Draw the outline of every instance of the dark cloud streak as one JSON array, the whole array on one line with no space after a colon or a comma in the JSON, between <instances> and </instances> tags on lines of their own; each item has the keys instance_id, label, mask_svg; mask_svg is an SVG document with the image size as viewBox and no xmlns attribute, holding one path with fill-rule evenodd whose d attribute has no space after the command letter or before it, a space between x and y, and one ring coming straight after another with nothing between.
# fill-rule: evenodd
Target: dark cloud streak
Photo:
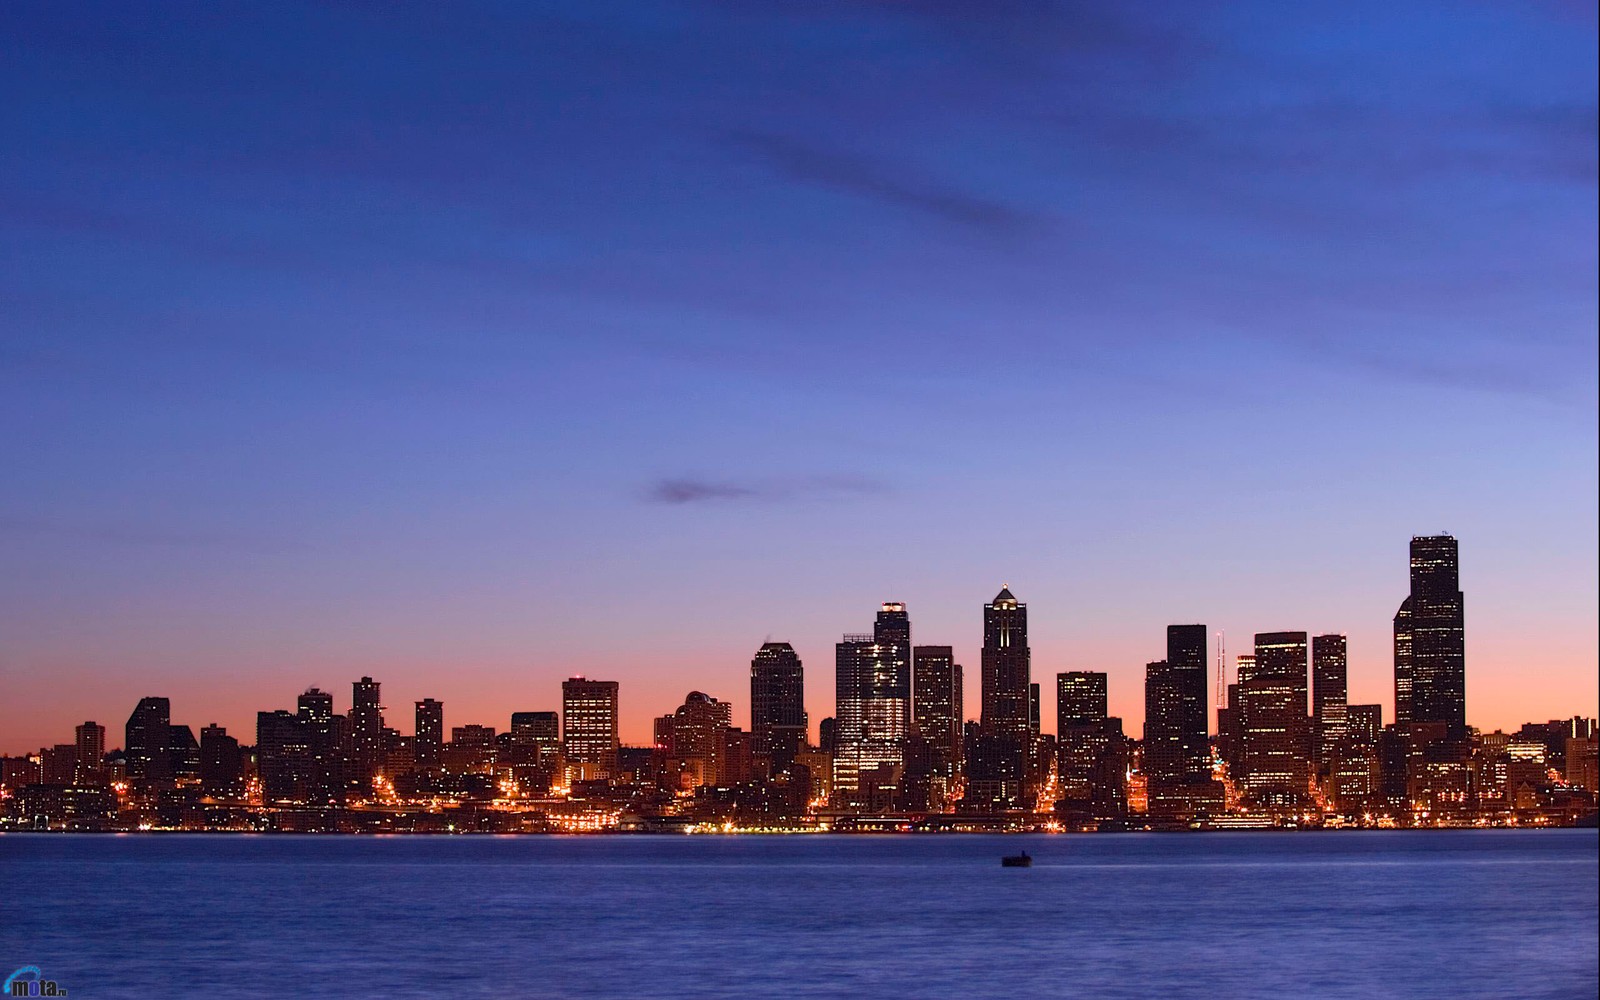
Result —
<instances>
[{"instance_id":1,"label":"dark cloud streak","mask_svg":"<svg viewBox=\"0 0 1600 1000\"><path fill-rule=\"evenodd\" d=\"M917 175L904 166L890 167L859 155L832 150L771 133L739 131L729 134L730 141L794 180L910 210L942 221L997 233L1016 234L1035 226L1041 219L1004 203L947 186Z\"/></svg>"},{"instance_id":2,"label":"dark cloud streak","mask_svg":"<svg viewBox=\"0 0 1600 1000\"><path fill-rule=\"evenodd\" d=\"M827 475L792 478L745 481L715 480L688 476L662 479L651 485L644 496L649 503L675 506L712 502L769 502L861 496L884 492L887 488L880 482L862 477L843 475Z\"/></svg>"}]
</instances>

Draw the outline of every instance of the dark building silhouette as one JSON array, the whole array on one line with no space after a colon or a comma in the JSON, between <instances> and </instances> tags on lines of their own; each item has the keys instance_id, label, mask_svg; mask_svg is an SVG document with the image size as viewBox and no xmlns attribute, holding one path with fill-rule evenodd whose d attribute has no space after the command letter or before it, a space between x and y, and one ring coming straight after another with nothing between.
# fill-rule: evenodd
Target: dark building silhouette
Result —
<instances>
[{"instance_id":1,"label":"dark building silhouette","mask_svg":"<svg viewBox=\"0 0 1600 1000\"><path fill-rule=\"evenodd\" d=\"M1057 764L1060 798L1056 807L1061 816L1079 828L1117 819L1126 812L1124 782L1126 757L1121 720L1107 716L1107 674L1100 672L1073 671L1057 674Z\"/></svg>"},{"instance_id":2,"label":"dark building silhouette","mask_svg":"<svg viewBox=\"0 0 1600 1000\"><path fill-rule=\"evenodd\" d=\"M1444 723L1446 739L1456 741L1465 739L1464 598L1459 586L1458 540L1449 535L1413 537L1410 546L1410 672L1411 686L1409 722Z\"/></svg>"},{"instance_id":3,"label":"dark building silhouette","mask_svg":"<svg viewBox=\"0 0 1600 1000\"><path fill-rule=\"evenodd\" d=\"M964 702L962 665L954 662L953 649L949 646L922 645L914 648L913 716L916 731L930 743L934 756L952 779L958 774L961 760Z\"/></svg>"},{"instance_id":4,"label":"dark building silhouette","mask_svg":"<svg viewBox=\"0 0 1600 1000\"><path fill-rule=\"evenodd\" d=\"M553 711L528 711L511 713L511 733L526 736L538 749L542 755L552 759L560 753L561 745L561 738L558 712Z\"/></svg>"},{"instance_id":5,"label":"dark building silhouette","mask_svg":"<svg viewBox=\"0 0 1600 1000\"><path fill-rule=\"evenodd\" d=\"M808 722L804 704L803 664L790 643L770 642L763 644L751 662L750 686L751 696L751 731L754 753L767 758L774 769L782 770L807 746Z\"/></svg>"},{"instance_id":6,"label":"dark building silhouette","mask_svg":"<svg viewBox=\"0 0 1600 1000\"><path fill-rule=\"evenodd\" d=\"M224 728L213 723L203 728L200 735L200 778L202 790L205 795L220 799L238 798L244 790L243 755L238 740L228 735Z\"/></svg>"},{"instance_id":7,"label":"dark building silhouette","mask_svg":"<svg viewBox=\"0 0 1600 1000\"><path fill-rule=\"evenodd\" d=\"M91 720L77 726L75 732L74 770L73 783L80 785L94 785L104 783L106 777L103 762L105 750L106 727Z\"/></svg>"},{"instance_id":8,"label":"dark building silhouette","mask_svg":"<svg viewBox=\"0 0 1600 1000\"><path fill-rule=\"evenodd\" d=\"M732 706L702 692L690 692L682 705L672 714L657 718L654 725L655 745L658 755L657 769L662 785L674 790L686 790L723 784L727 735L732 726Z\"/></svg>"},{"instance_id":9,"label":"dark building silhouette","mask_svg":"<svg viewBox=\"0 0 1600 1000\"><path fill-rule=\"evenodd\" d=\"M419 771L430 774L440 768L444 731L442 702L429 698L415 702L415 723L413 747L414 766Z\"/></svg>"},{"instance_id":10,"label":"dark building silhouette","mask_svg":"<svg viewBox=\"0 0 1600 1000\"><path fill-rule=\"evenodd\" d=\"M1394 652L1395 720L1397 724L1409 723L1412 718L1413 678L1413 656L1412 599L1408 596L1402 602L1393 620Z\"/></svg>"},{"instance_id":11,"label":"dark building silhouette","mask_svg":"<svg viewBox=\"0 0 1600 1000\"><path fill-rule=\"evenodd\" d=\"M1240 663L1238 718L1241 773L1236 776L1241 787L1260 804L1296 805L1309 795L1309 723L1307 699L1308 644L1306 632L1257 633L1253 664Z\"/></svg>"},{"instance_id":12,"label":"dark building silhouette","mask_svg":"<svg viewBox=\"0 0 1600 1000\"><path fill-rule=\"evenodd\" d=\"M173 725L169 727L168 752L171 761L174 780L185 783L198 783L200 776L200 761L199 744L191 727L184 725Z\"/></svg>"},{"instance_id":13,"label":"dark building silhouette","mask_svg":"<svg viewBox=\"0 0 1600 1000\"><path fill-rule=\"evenodd\" d=\"M984 608L984 643L981 654L981 734L974 744L969 744L967 806L972 809L1014 808L1023 804L1031 777L1028 766L1032 742L1031 654L1028 642L1027 608L1005 587Z\"/></svg>"},{"instance_id":14,"label":"dark building silhouette","mask_svg":"<svg viewBox=\"0 0 1600 1000\"><path fill-rule=\"evenodd\" d=\"M822 719L819 723L819 734L818 747L821 751L831 754L837 750L838 744L838 736L837 719L834 715Z\"/></svg>"},{"instance_id":15,"label":"dark building silhouette","mask_svg":"<svg viewBox=\"0 0 1600 1000\"><path fill-rule=\"evenodd\" d=\"M171 734L170 701L162 697L145 697L140 700L126 723L124 744L127 761L127 776L135 782L159 783L173 780L173 769L170 748Z\"/></svg>"},{"instance_id":16,"label":"dark building silhouette","mask_svg":"<svg viewBox=\"0 0 1600 1000\"><path fill-rule=\"evenodd\" d=\"M1311 644L1312 678L1312 741L1313 761L1320 775L1327 774L1337 748L1345 733L1347 710L1347 638L1340 634L1324 634L1313 638Z\"/></svg>"},{"instance_id":17,"label":"dark building silhouette","mask_svg":"<svg viewBox=\"0 0 1600 1000\"><path fill-rule=\"evenodd\" d=\"M567 763L579 766L582 778L616 776L620 741L618 735L618 705L619 683L612 681L597 681L575 676L563 682L563 753Z\"/></svg>"},{"instance_id":18,"label":"dark building silhouette","mask_svg":"<svg viewBox=\"0 0 1600 1000\"><path fill-rule=\"evenodd\" d=\"M915 646L913 652L913 729L907 743L904 808L919 811L944 811L953 799L962 767L962 667L954 662L952 647L947 646Z\"/></svg>"},{"instance_id":19,"label":"dark building silhouette","mask_svg":"<svg viewBox=\"0 0 1600 1000\"><path fill-rule=\"evenodd\" d=\"M1207 666L1208 628L1202 624L1168 625L1166 661L1170 682L1177 691L1176 714L1172 721L1172 730L1179 747L1181 758L1181 781L1188 783L1209 781L1212 773L1208 735Z\"/></svg>"},{"instance_id":20,"label":"dark building silhouette","mask_svg":"<svg viewBox=\"0 0 1600 1000\"><path fill-rule=\"evenodd\" d=\"M367 675L352 684L352 706L348 721L350 737L350 761L351 779L362 796L371 794L374 777L381 771L383 759L383 722L380 700L380 684ZM327 696L327 712L331 719L331 696ZM315 709L318 714L324 707L319 703ZM302 704L302 713L306 713L306 706Z\"/></svg>"}]
</instances>

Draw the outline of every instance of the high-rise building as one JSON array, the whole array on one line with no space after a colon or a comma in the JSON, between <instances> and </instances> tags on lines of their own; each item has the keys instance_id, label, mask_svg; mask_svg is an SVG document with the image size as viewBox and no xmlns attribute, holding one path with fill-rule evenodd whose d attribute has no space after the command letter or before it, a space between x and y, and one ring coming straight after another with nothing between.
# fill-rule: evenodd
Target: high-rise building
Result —
<instances>
[{"instance_id":1,"label":"high-rise building","mask_svg":"<svg viewBox=\"0 0 1600 1000\"><path fill-rule=\"evenodd\" d=\"M169 781L174 777L170 749L171 728L169 699L161 697L145 697L140 700L126 723L124 744L129 778L136 781L153 782Z\"/></svg>"},{"instance_id":2,"label":"high-rise building","mask_svg":"<svg viewBox=\"0 0 1600 1000\"><path fill-rule=\"evenodd\" d=\"M1210 781L1207 696L1207 629L1205 625L1172 625L1167 630L1167 659L1147 664L1145 729L1143 771L1152 785L1172 786Z\"/></svg>"},{"instance_id":3,"label":"high-rise building","mask_svg":"<svg viewBox=\"0 0 1600 1000\"><path fill-rule=\"evenodd\" d=\"M1345 735L1347 708L1347 641L1343 634L1326 634L1313 637L1311 645L1312 675L1312 714L1313 760L1320 775L1328 772L1337 747Z\"/></svg>"},{"instance_id":4,"label":"high-rise building","mask_svg":"<svg viewBox=\"0 0 1600 1000\"><path fill-rule=\"evenodd\" d=\"M1309 719L1307 709L1308 640L1305 632L1260 633L1255 636L1255 659L1247 674L1244 663L1240 664L1238 718L1240 744L1238 784L1253 798L1264 805L1298 805L1309 793Z\"/></svg>"},{"instance_id":5,"label":"high-rise building","mask_svg":"<svg viewBox=\"0 0 1600 1000\"><path fill-rule=\"evenodd\" d=\"M101 784L104 779L103 759L105 752L106 727L91 720L76 727L74 781L78 785Z\"/></svg>"},{"instance_id":6,"label":"high-rise building","mask_svg":"<svg viewBox=\"0 0 1600 1000\"><path fill-rule=\"evenodd\" d=\"M1413 537L1410 544L1410 715L1409 722L1444 723L1447 740L1458 741L1466 738L1464 646L1464 600L1459 584L1458 540L1449 535Z\"/></svg>"},{"instance_id":7,"label":"high-rise building","mask_svg":"<svg viewBox=\"0 0 1600 1000\"><path fill-rule=\"evenodd\" d=\"M934 748L939 759L948 763L950 778L955 776L961 760L963 717L963 667L954 662L952 646L921 645L914 648L913 712L915 728Z\"/></svg>"},{"instance_id":8,"label":"high-rise building","mask_svg":"<svg viewBox=\"0 0 1600 1000\"><path fill-rule=\"evenodd\" d=\"M542 759L553 760L559 755L561 747L559 716L556 711L527 711L511 713L511 731L514 735L526 737L536 748Z\"/></svg>"},{"instance_id":9,"label":"high-rise building","mask_svg":"<svg viewBox=\"0 0 1600 1000\"><path fill-rule=\"evenodd\" d=\"M1413 692L1412 665L1413 635L1411 621L1412 600L1409 596L1402 601L1393 619L1393 639L1395 720L1397 724L1409 723L1411 718Z\"/></svg>"},{"instance_id":10,"label":"high-rise building","mask_svg":"<svg viewBox=\"0 0 1600 1000\"><path fill-rule=\"evenodd\" d=\"M751 662L750 686L751 694L751 730L754 752L768 758L776 771L786 768L807 745L808 722L804 704L803 665L791 644L783 642L763 643Z\"/></svg>"},{"instance_id":11,"label":"high-rise building","mask_svg":"<svg viewBox=\"0 0 1600 1000\"><path fill-rule=\"evenodd\" d=\"M1031 677L1031 653L1028 643L1027 605L1018 601L1006 586L984 608L984 642L981 654L981 730L968 755L968 788L965 807L972 810L1013 808L1023 805L1031 777L1028 766L1032 742Z\"/></svg>"},{"instance_id":12,"label":"high-rise building","mask_svg":"<svg viewBox=\"0 0 1600 1000\"><path fill-rule=\"evenodd\" d=\"M229 736L224 728L214 723L203 728L200 735L200 772L201 786L205 795L221 799L235 798L242 793L244 786L243 755L237 739Z\"/></svg>"},{"instance_id":13,"label":"high-rise building","mask_svg":"<svg viewBox=\"0 0 1600 1000\"><path fill-rule=\"evenodd\" d=\"M660 717L655 722L656 747L664 761L664 768L671 787L685 789L723 784L725 744L732 720L731 705L701 692L690 692L683 704L671 715Z\"/></svg>"},{"instance_id":14,"label":"high-rise building","mask_svg":"<svg viewBox=\"0 0 1600 1000\"><path fill-rule=\"evenodd\" d=\"M846 634L836 646L836 715L833 789L841 805L880 811L889 807L899 788L904 765L905 709L909 702L909 690L901 692L892 651L881 646L874 635Z\"/></svg>"},{"instance_id":15,"label":"high-rise building","mask_svg":"<svg viewBox=\"0 0 1600 1000\"><path fill-rule=\"evenodd\" d=\"M380 700L380 684L367 675L353 683L352 708L349 717L351 779L363 796L371 791L373 780L380 770L383 759L383 722ZM327 701L331 715L331 697ZM321 712L319 703L315 710Z\"/></svg>"},{"instance_id":16,"label":"high-rise building","mask_svg":"<svg viewBox=\"0 0 1600 1000\"><path fill-rule=\"evenodd\" d=\"M415 766L418 771L429 773L437 770L440 765L444 731L442 702L429 698L415 702L415 733L413 748Z\"/></svg>"},{"instance_id":17,"label":"high-rise building","mask_svg":"<svg viewBox=\"0 0 1600 1000\"><path fill-rule=\"evenodd\" d=\"M1168 625L1166 636L1168 675L1177 695L1176 716L1171 720L1181 757L1181 780L1188 783L1209 781L1211 777L1210 751L1208 738L1207 655L1208 630L1204 624Z\"/></svg>"},{"instance_id":18,"label":"high-rise building","mask_svg":"<svg viewBox=\"0 0 1600 1000\"><path fill-rule=\"evenodd\" d=\"M991 734L1016 740L1020 747L1029 735L1029 685L1031 681L1031 653L1028 643L1027 605L1018 601L1008 588L1003 588L990 603L984 604L984 643L981 655L981 723Z\"/></svg>"},{"instance_id":19,"label":"high-rise building","mask_svg":"<svg viewBox=\"0 0 1600 1000\"><path fill-rule=\"evenodd\" d=\"M898 602L883 602L876 617L873 636L877 648L874 686L876 697L883 705L884 723L898 733L898 738L903 739L910 730L912 719L912 659L911 626L905 604ZM890 720L888 714L898 712L898 719Z\"/></svg>"},{"instance_id":20,"label":"high-rise building","mask_svg":"<svg viewBox=\"0 0 1600 1000\"><path fill-rule=\"evenodd\" d=\"M563 682L563 753L569 765L577 765L585 777L611 777L617 773L619 741L618 730L618 703L619 683L612 681L597 681L575 676Z\"/></svg>"},{"instance_id":21,"label":"high-rise building","mask_svg":"<svg viewBox=\"0 0 1600 1000\"><path fill-rule=\"evenodd\" d=\"M1124 779L1125 754L1120 720L1107 717L1107 674L1100 672L1074 671L1057 674L1057 763L1060 798L1057 807L1062 816L1078 826L1116 819L1125 812Z\"/></svg>"},{"instance_id":22,"label":"high-rise building","mask_svg":"<svg viewBox=\"0 0 1600 1000\"><path fill-rule=\"evenodd\" d=\"M952 647L947 646L915 646L913 652L913 731L907 745L903 809L943 812L954 799L961 769L962 747L962 667L954 662Z\"/></svg>"},{"instance_id":23,"label":"high-rise building","mask_svg":"<svg viewBox=\"0 0 1600 1000\"><path fill-rule=\"evenodd\" d=\"M1383 730L1381 705L1347 705L1343 735L1334 745L1327 764L1333 801L1343 811L1356 811L1365 807L1379 793L1381 735Z\"/></svg>"}]
</instances>

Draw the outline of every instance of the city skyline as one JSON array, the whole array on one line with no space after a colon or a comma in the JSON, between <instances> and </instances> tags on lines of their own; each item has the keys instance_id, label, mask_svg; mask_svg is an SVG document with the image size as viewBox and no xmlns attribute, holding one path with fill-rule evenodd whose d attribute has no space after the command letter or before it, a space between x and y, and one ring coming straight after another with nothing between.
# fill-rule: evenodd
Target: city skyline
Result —
<instances>
[{"instance_id":1,"label":"city skyline","mask_svg":"<svg viewBox=\"0 0 1600 1000\"><path fill-rule=\"evenodd\" d=\"M1308 673L1298 679L1307 709L1317 705L1318 659L1324 643L1337 644L1338 688L1344 704L1375 703L1384 707L1384 717L1395 721L1431 721L1449 713L1449 708L1434 709L1425 719L1409 708L1400 708L1401 701L1408 698L1414 669L1409 625L1402 626L1397 615L1392 643L1385 648L1387 678L1359 686L1349 684L1348 632L1254 632L1235 638L1244 648L1226 646L1226 633L1203 624L1166 626L1164 650L1168 659L1140 664L1130 692L1119 692L1116 680L1108 685L1107 714L1122 719L1128 733L1145 733L1146 711L1118 712L1118 706L1145 703L1153 696L1156 671L1160 668L1163 689L1173 689L1188 708L1175 709L1172 718L1196 719L1182 723L1183 731L1196 732L1202 741L1206 735L1223 736L1218 713L1227 698L1215 690L1217 655L1225 656L1228 683L1236 685L1238 664L1241 657L1254 667L1261 649L1262 636L1285 636L1290 643L1298 640ZM964 665L959 645L934 646L912 639L910 624L916 620L905 601L880 602L875 632L844 634L845 643L835 643L835 658L824 665L813 662L801 685L804 701L788 710L808 720L804 738L814 743L819 735L818 727L824 719L840 715L836 696L822 703L832 711L821 711L819 688L835 691L835 681L844 667L845 648L862 647L875 653L881 643L887 652L880 685L895 720L889 724L891 741L901 741L910 724L913 708L910 684L913 672L912 647L936 653L952 649L951 659L957 668ZM621 684L616 679L575 673L552 679L556 696L502 692L497 711L486 713L457 708L450 717L459 721L465 715L469 724L491 723L512 714L542 707L550 708L561 701L560 690L581 682L610 686L615 704L616 728L622 745L645 746L654 742L659 713L669 707L660 705L641 705L629 712L628 697L616 693ZM1427 537L1415 536L1411 543L1412 579L1427 581L1439 561L1447 562L1449 587L1460 588L1456 575L1458 563L1457 540L1450 536ZM987 635L993 636L996 647L1010 639L1011 618L1020 615L1020 635L1024 644L1030 640L1028 602L1015 598L1007 584L993 600L984 602L981 609ZM807 658L790 643L769 639L753 652L746 669L768 676L773 664L789 663L797 673ZM1205 747L1186 743L1179 729L1163 730L1159 741L1172 740L1171 763L1156 766L1172 771L1172 775L1204 773L1207 767L1199 762ZM1041 671L1037 664L1027 666L1029 647L1021 647L1025 671L1032 677L1033 685L1044 685L1046 704L1053 698L1055 681L1059 674L1086 671L1117 679L1124 672L1093 666L1074 666ZM731 718L742 721L746 729L756 733L756 709L749 698L727 697L727 690L718 695L710 685L690 684L686 692L705 691L733 713ZM962 699L967 707L966 720L983 720L984 669L965 666ZM361 718L359 743L369 748L376 745L378 728L374 712L377 702L375 685L359 710L352 704L352 719ZM318 693L318 697L330 699L324 715L333 712L331 697L319 692L340 689L343 680L306 684L301 690ZM624 720L639 714L649 715L649 729L643 738L635 737ZM382 724L410 736L415 731L406 725L404 715L391 711ZM452 701L441 690L419 693L436 710ZM28 748L0 745L0 754L30 753L40 745L50 745L51 737L35 741ZM1553 718L1573 709L1587 713L1593 705L1569 703L1549 706ZM1055 734L1055 713L1045 710L1037 719L1038 728L1047 733ZM1188 681L1166 680L1170 664L1183 661ZM237 720L231 725L221 720L232 716L209 717L206 723L236 732L245 731ZM1487 726L1475 723L1469 706L1465 723L1483 731L1510 728L1511 724ZM365 674L355 686L364 692L373 678ZM969 660L981 665L986 659L980 648ZM239 708L237 712L254 718L256 708ZM747 674L739 691L748 695L750 678ZM1456 609L1461 605L1461 591L1452 589ZM1366 697L1376 691L1381 692L1386 683L1388 696ZM865 668L856 665L852 651L852 676ZM1522 713L1522 719L1541 717L1541 712ZM1461 650L1459 617L1455 649ZM1412 596L1402 601L1402 610L1412 605ZM1448 552L1437 548L1440 541L1448 542ZM1458 696L1454 719L1459 717L1461 701ZM1460 680L1444 684L1460 690ZM537 701L541 696L552 702L548 707ZM922 625L918 627L917 639L925 638ZM171 702L170 696L157 696L157 700ZM85 712L68 713L81 720ZM377 751L368 748L364 753L372 757ZM1314 711L1309 725L1316 726ZM1403 628L1405 653L1401 653ZM1470 695L1463 704L1472 706ZM1005 624L988 625L989 620ZM1203 717L1204 726L1195 729Z\"/></svg>"}]
</instances>

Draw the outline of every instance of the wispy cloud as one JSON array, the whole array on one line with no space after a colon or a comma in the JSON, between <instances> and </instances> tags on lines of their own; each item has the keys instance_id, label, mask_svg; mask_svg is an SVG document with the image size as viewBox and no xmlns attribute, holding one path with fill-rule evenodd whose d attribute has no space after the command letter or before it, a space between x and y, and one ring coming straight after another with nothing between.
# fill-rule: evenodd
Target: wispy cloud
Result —
<instances>
[{"instance_id":1,"label":"wispy cloud","mask_svg":"<svg viewBox=\"0 0 1600 1000\"><path fill-rule=\"evenodd\" d=\"M651 503L670 505L742 501L769 502L791 500L858 496L884 492L887 488L883 483L868 478L844 475L820 475L816 476L741 481L708 479L689 476L662 479L650 485L645 494L646 500Z\"/></svg>"},{"instance_id":2,"label":"wispy cloud","mask_svg":"<svg viewBox=\"0 0 1600 1000\"><path fill-rule=\"evenodd\" d=\"M770 166L793 179L913 211L946 222L995 232L1016 233L1038 223L1038 217L1001 201L986 198L919 175L907 166L892 166L852 153L848 153L769 133L738 131L728 136L736 146L756 155Z\"/></svg>"}]
</instances>

